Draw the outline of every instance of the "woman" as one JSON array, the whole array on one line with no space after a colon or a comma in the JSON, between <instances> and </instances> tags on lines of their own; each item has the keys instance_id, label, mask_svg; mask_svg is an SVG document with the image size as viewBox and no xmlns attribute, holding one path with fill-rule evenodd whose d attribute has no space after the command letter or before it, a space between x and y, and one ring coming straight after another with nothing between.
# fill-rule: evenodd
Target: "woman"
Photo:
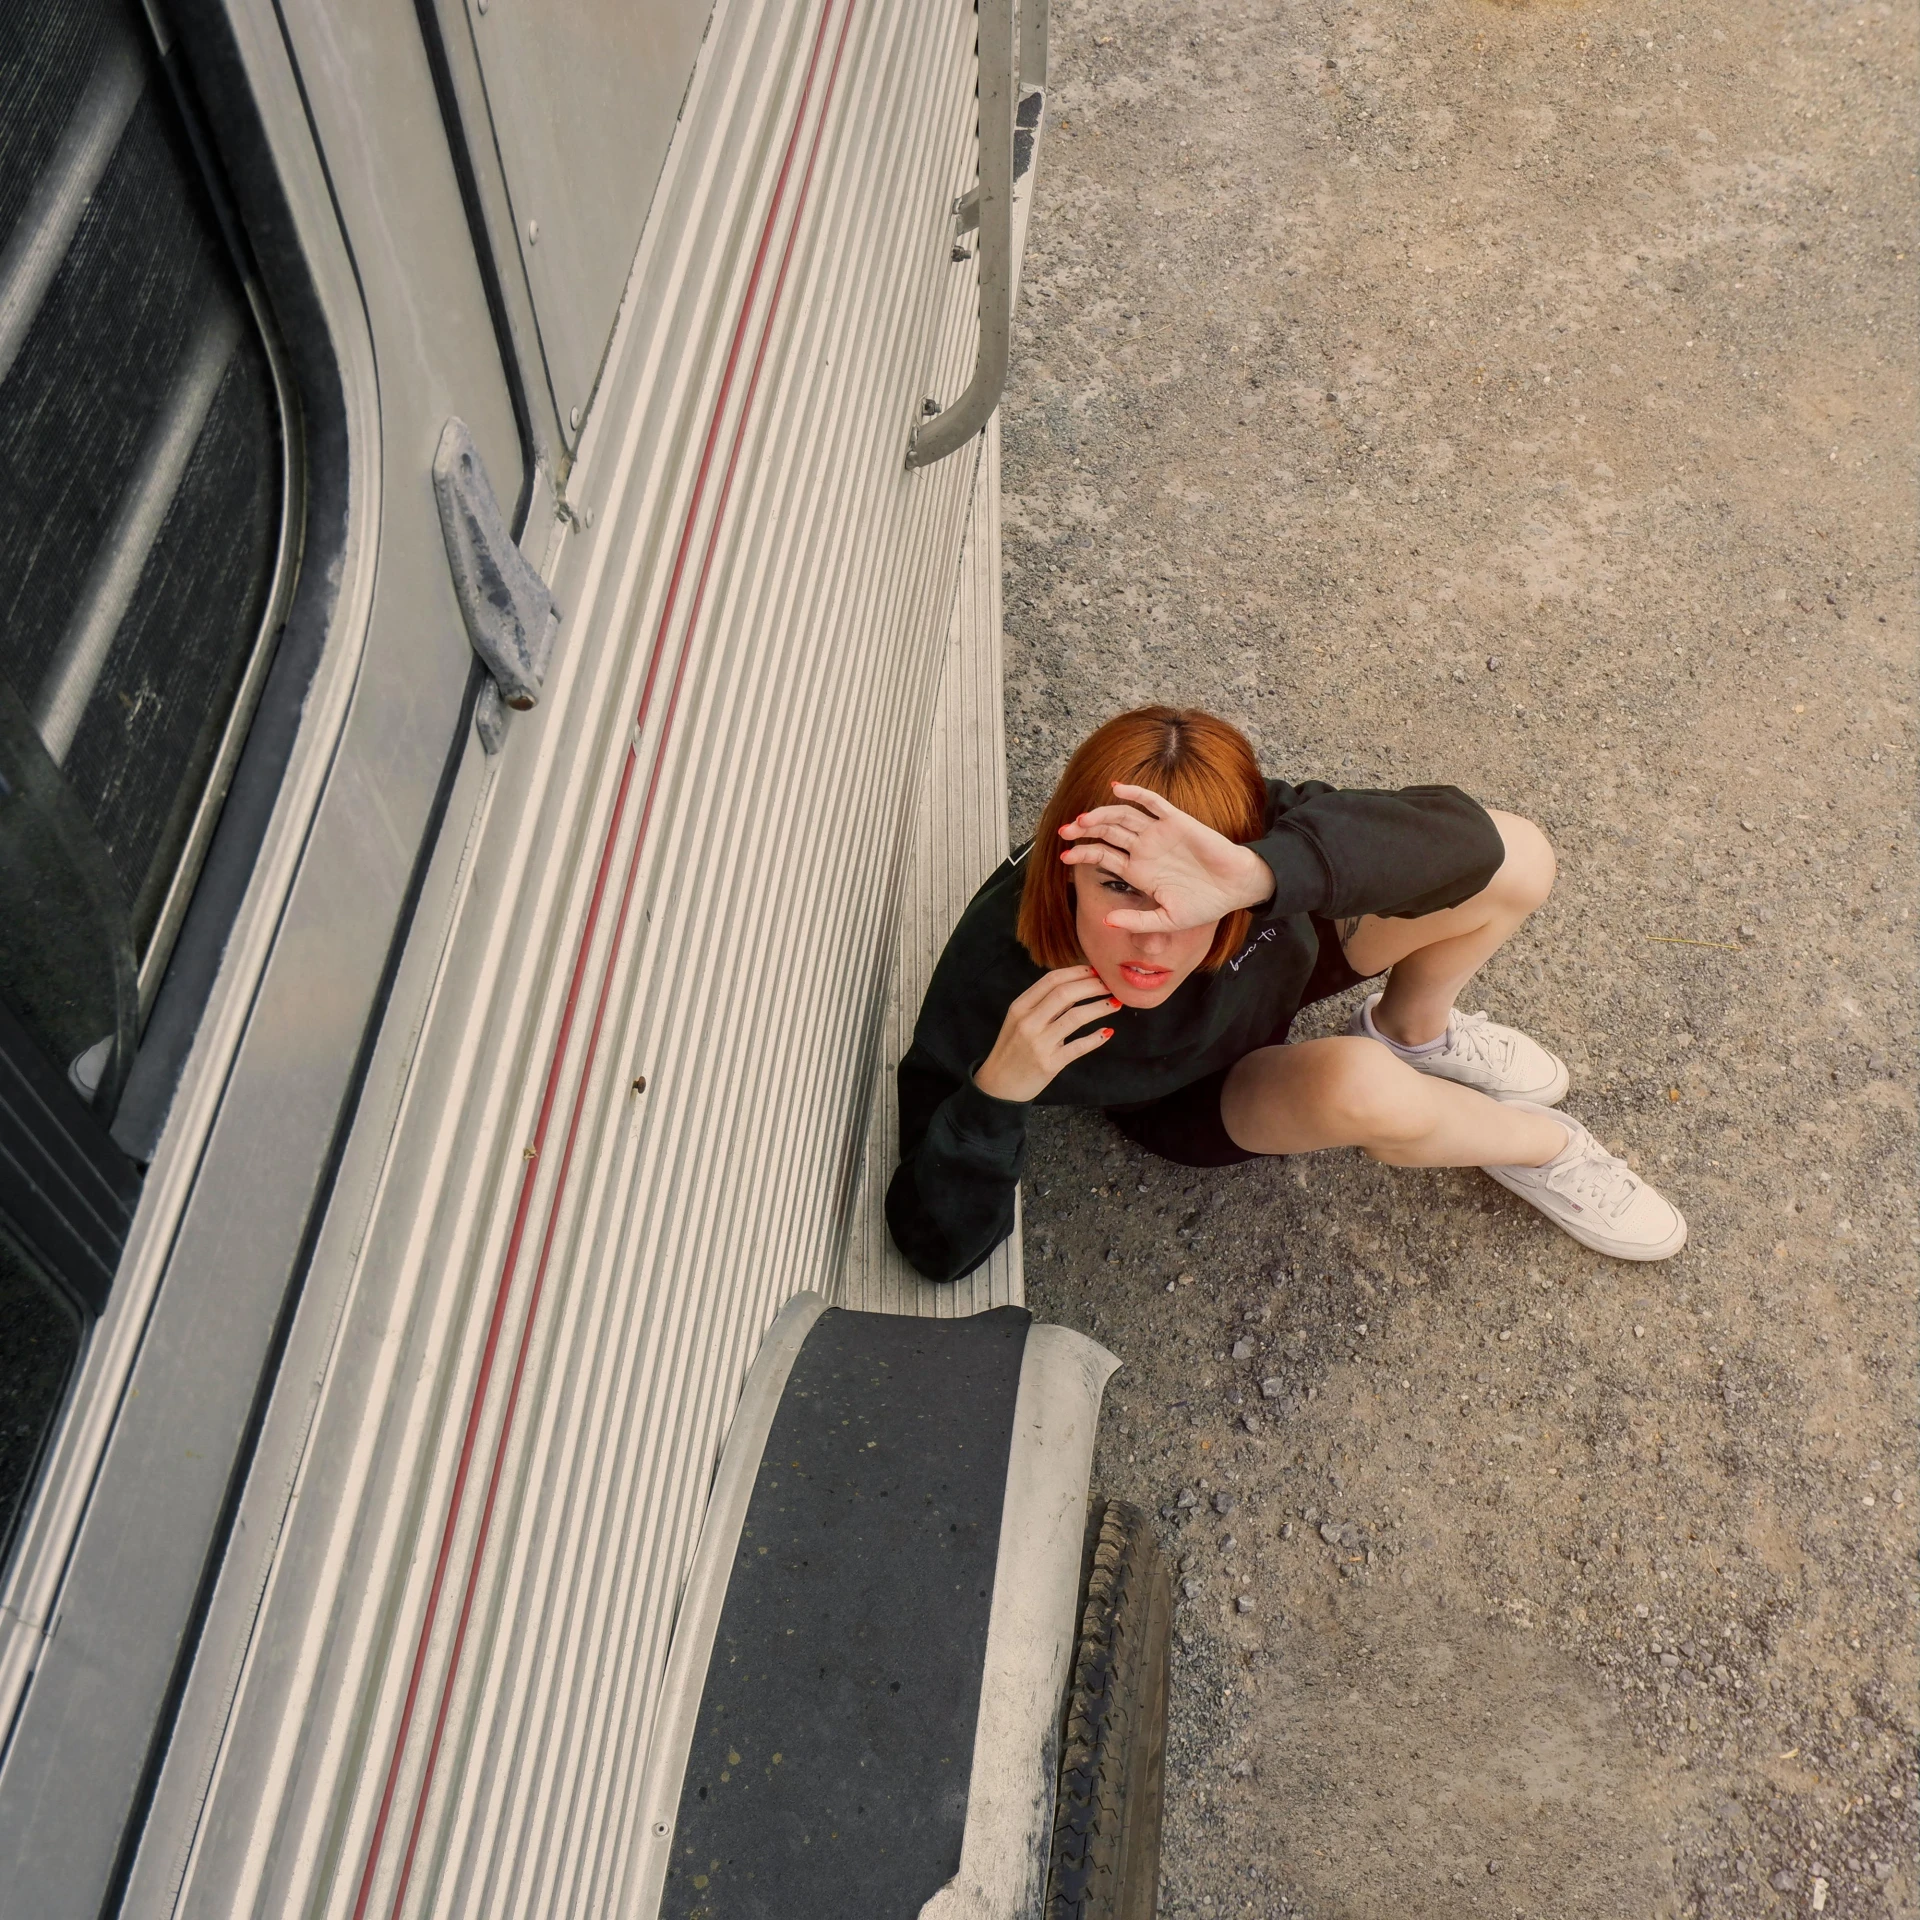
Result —
<instances>
[{"instance_id":1,"label":"woman","mask_svg":"<svg viewBox=\"0 0 1920 1920\"><path fill-rule=\"evenodd\" d=\"M1551 890L1555 857L1539 828L1441 785L1377 792L1264 781L1244 735L1205 713L1151 706L1106 722L1072 756L1029 848L1000 867L974 897L942 953L899 1074L901 1161L886 1199L892 1237L920 1272L944 1281L970 1273L1011 1231L1032 1103L1098 1107L1147 1151L1182 1165L1208 1167L1333 1147L1356 1147L1388 1165L1479 1166L1587 1246L1620 1259L1659 1260L1679 1251L1687 1232L1680 1213L1555 1106L1569 1087L1565 1065L1525 1034L1454 1010L1455 995ZM1283 1045L1299 1008L1384 973L1344 1037Z\"/></svg>"}]
</instances>

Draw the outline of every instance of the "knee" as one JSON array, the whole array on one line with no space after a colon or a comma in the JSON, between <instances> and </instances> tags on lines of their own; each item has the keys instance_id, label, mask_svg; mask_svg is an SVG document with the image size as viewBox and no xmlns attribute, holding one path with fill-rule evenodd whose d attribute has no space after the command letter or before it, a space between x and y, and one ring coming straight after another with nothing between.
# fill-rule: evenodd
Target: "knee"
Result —
<instances>
[{"instance_id":1,"label":"knee","mask_svg":"<svg viewBox=\"0 0 1920 1920\"><path fill-rule=\"evenodd\" d=\"M1557 872L1557 861L1550 841L1539 826L1523 817L1502 812L1491 814L1502 837L1506 856L1488 890L1505 906L1522 914L1533 912L1549 897Z\"/></svg>"},{"instance_id":2,"label":"knee","mask_svg":"<svg viewBox=\"0 0 1920 1920\"><path fill-rule=\"evenodd\" d=\"M1367 1150L1391 1149L1408 1144L1426 1130L1426 1120L1418 1109L1419 1076L1375 1041L1356 1038L1343 1043L1329 1062L1322 1086L1323 1117L1340 1139Z\"/></svg>"}]
</instances>

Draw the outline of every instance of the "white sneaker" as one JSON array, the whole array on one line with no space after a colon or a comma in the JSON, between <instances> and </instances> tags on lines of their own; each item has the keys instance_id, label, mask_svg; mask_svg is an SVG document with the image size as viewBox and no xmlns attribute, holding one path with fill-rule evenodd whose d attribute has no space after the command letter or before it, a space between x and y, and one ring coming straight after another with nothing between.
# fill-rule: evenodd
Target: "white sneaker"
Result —
<instances>
[{"instance_id":1,"label":"white sneaker","mask_svg":"<svg viewBox=\"0 0 1920 1920\"><path fill-rule=\"evenodd\" d=\"M1662 1260L1678 1252L1687 1239L1687 1224L1677 1208L1598 1143L1580 1123L1540 1103L1518 1100L1511 1104L1551 1117L1570 1132L1567 1149L1543 1166L1486 1166L1482 1171L1544 1213L1577 1241L1610 1257L1627 1260Z\"/></svg>"},{"instance_id":2,"label":"white sneaker","mask_svg":"<svg viewBox=\"0 0 1920 1920\"><path fill-rule=\"evenodd\" d=\"M1553 1106L1566 1096L1570 1081L1568 1069L1560 1059L1521 1031L1491 1022L1485 1012L1450 1012L1444 1044L1424 1053L1404 1049L1379 1032L1373 1024L1373 1010L1382 996L1370 996L1350 1023L1350 1032L1380 1041L1416 1070L1455 1081L1496 1099Z\"/></svg>"}]
</instances>

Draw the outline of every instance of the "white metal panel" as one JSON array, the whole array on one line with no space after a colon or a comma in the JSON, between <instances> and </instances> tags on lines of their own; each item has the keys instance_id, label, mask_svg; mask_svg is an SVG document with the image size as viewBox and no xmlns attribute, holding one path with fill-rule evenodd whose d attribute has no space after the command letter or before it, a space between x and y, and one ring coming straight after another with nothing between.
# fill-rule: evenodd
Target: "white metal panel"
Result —
<instances>
[{"instance_id":1,"label":"white metal panel","mask_svg":"<svg viewBox=\"0 0 1920 1920\"><path fill-rule=\"evenodd\" d=\"M968 500L968 462L906 474L904 436L920 394L954 388L972 357L972 275L949 264L946 207L973 176L972 16L930 20L914 0L726 0L716 15L660 185L569 495L596 530L561 538L551 574L568 617L543 707L515 720L467 843L420 1032L384 1040L408 1074L373 1192L343 1193L325 1228L261 1448L298 1462L292 1494L250 1485L240 1520L278 1541L179 1906L192 1913L551 1915L625 1910L643 1765L672 1618L725 1426L761 1333L788 1295L832 1284L847 1234L900 833L937 684Z\"/></svg>"},{"instance_id":2,"label":"white metal panel","mask_svg":"<svg viewBox=\"0 0 1920 1920\"><path fill-rule=\"evenodd\" d=\"M997 413L981 439L973 501L938 697L917 792L860 1180L837 1304L868 1310L952 1317L1025 1301L1018 1213L1014 1233L977 1271L955 1284L932 1283L918 1274L894 1246L884 1221L884 1195L898 1159L898 1105L894 1068L910 1044L922 998L947 938L971 896L1007 854L999 488L999 425Z\"/></svg>"},{"instance_id":3,"label":"white metal panel","mask_svg":"<svg viewBox=\"0 0 1920 1920\"><path fill-rule=\"evenodd\" d=\"M528 0L466 0L467 16L485 87L491 137L507 187L518 248L530 290L555 407L570 442L588 403L711 8L711 0L570 0L566 6L539 6Z\"/></svg>"}]
</instances>

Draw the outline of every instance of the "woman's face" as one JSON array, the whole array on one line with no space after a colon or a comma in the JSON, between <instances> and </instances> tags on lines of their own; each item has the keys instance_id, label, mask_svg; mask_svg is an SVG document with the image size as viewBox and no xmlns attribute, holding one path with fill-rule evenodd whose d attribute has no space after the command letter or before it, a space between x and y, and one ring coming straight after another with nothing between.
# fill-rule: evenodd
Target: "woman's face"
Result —
<instances>
[{"instance_id":1,"label":"woman's face","mask_svg":"<svg viewBox=\"0 0 1920 1920\"><path fill-rule=\"evenodd\" d=\"M1162 1005L1206 958L1214 938L1217 922L1173 933L1140 933L1107 926L1106 915L1119 908L1151 909L1153 902L1117 878L1089 865L1078 865L1069 869L1075 893L1076 929L1081 950L1112 995L1127 1006L1142 1010Z\"/></svg>"}]
</instances>

